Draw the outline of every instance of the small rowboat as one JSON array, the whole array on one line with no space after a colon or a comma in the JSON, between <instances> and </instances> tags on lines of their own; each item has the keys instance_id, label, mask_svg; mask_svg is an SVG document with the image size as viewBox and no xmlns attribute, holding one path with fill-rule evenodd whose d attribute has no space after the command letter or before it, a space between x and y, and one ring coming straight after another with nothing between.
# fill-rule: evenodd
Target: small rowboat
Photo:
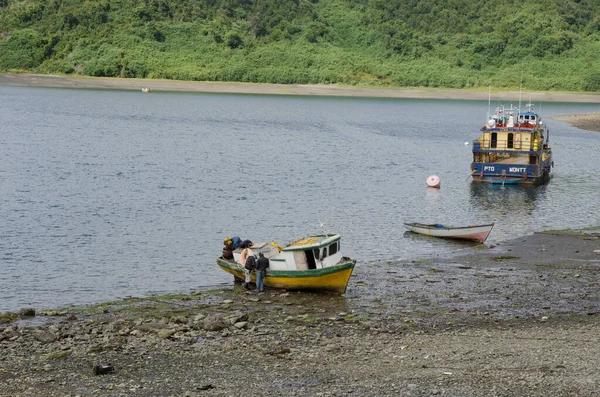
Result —
<instances>
[{"instance_id":1,"label":"small rowboat","mask_svg":"<svg viewBox=\"0 0 600 397\"><path fill-rule=\"evenodd\" d=\"M412 223L404 223L405 227L412 231L412 232L429 236L476 241L482 243L486 240L492 229L495 224L478 225L474 225L459 227L446 226L439 224L427 224L411 222Z\"/></svg>"}]
</instances>

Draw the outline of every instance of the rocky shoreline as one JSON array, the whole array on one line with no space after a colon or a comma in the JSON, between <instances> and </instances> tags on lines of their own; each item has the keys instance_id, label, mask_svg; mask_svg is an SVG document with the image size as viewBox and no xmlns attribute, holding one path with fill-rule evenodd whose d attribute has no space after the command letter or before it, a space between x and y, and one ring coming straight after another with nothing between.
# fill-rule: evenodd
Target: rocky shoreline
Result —
<instances>
[{"instance_id":1,"label":"rocky shoreline","mask_svg":"<svg viewBox=\"0 0 600 397\"><path fill-rule=\"evenodd\" d=\"M379 262L358 265L344 296L269 290L262 294L245 291L238 283L217 291L200 291L187 295L151 297L41 313L6 313L0 316L0 396L337 396L346 395L369 396L596 396L600 377L596 367L600 350L599 298L600 235L598 231L563 233L538 233L493 247L467 246L460 256L426 258L409 262ZM95 375L98 365L104 365L107 373Z\"/></svg>"}]
</instances>

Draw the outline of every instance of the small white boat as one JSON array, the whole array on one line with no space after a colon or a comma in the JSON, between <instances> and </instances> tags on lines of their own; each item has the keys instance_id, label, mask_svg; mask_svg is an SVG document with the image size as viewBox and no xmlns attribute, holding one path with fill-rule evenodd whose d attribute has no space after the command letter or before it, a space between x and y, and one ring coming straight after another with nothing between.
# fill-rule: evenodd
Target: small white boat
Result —
<instances>
[{"instance_id":1,"label":"small white boat","mask_svg":"<svg viewBox=\"0 0 600 397\"><path fill-rule=\"evenodd\" d=\"M427 224L411 222L412 223L404 223L405 227L415 233L436 237L457 239L470 240L483 243L489 235L494 225L495 224L476 225L472 225L460 227L445 226L441 224Z\"/></svg>"}]
</instances>

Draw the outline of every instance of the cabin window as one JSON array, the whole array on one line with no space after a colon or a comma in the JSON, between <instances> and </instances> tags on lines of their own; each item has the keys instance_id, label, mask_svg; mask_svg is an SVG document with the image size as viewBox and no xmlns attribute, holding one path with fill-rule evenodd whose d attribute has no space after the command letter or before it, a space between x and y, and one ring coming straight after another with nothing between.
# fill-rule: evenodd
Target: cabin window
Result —
<instances>
[{"instance_id":1,"label":"cabin window","mask_svg":"<svg viewBox=\"0 0 600 397\"><path fill-rule=\"evenodd\" d=\"M329 246L329 254L332 255L336 254L338 250L337 247L337 242L335 242Z\"/></svg>"},{"instance_id":2,"label":"cabin window","mask_svg":"<svg viewBox=\"0 0 600 397\"><path fill-rule=\"evenodd\" d=\"M305 265L307 269L316 269L317 265L316 260L318 260L318 253L319 251L320 250L316 249L312 251L309 250L303 251L304 255L306 258L306 265ZM298 270L305 270L305 268L300 268L298 265ZM298 255L301 255L299 250ZM297 260L299 259L294 258Z\"/></svg>"},{"instance_id":3,"label":"cabin window","mask_svg":"<svg viewBox=\"0 0 600 397\"><path fill-rule=\"evenodd\" d=\"M491 135L491 148L496 148L497 146L497 133L495 132L494 131Z\"/></svg>"},{"instance_id":4,"label":"cabin window","mask_svg":"<svg viewBox=\"0 0 600 397\"><path fill-rule=\"evenodd\" d=\"M314 258L317 260L321 259L320 258L320 250L318 248L314 248L313 250Z\"/></svg>"},{"instance_id":5,"label":"cabin window","mask_svg":"<svg viewBox=\"0 0 600 397\"><path fill-rule=\"evenodd\" d=\"M323 259L327 257L328 256L327 254L328 250L327 252L327 247L325 247L323 248L322 259Z\"/></svg>"},{"instance_id":6,"label":"cabin window","mask_svg":"<svg viewBox=\"0 0 600 397\"><path fill-rule=\"evenodd\" d=\"M513 148L514 144L514 134L512 133L508 133L507 142L507 148Z\"/></svg>"}]
</instances>

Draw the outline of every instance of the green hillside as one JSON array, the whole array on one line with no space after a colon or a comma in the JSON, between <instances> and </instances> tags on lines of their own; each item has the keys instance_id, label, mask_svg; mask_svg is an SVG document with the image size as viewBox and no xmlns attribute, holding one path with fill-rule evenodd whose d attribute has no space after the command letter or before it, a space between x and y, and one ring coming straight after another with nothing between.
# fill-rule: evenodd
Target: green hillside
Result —
<instances>
[{"instance_id":1,"label":"green hillside","mask_svg":"<svg viewBox=\"0 0 600 397\"><path fill-rule=\"evenodd\" d=\"M333 83L372 86L469 88L473 87L518 88L522 78L523 88L531 90L600 91L600 1L596 0L43 0L0 0L0 71L20 71L97 76L175 79L182 80L315 84Z\"/></svg>"}]
</instances>

